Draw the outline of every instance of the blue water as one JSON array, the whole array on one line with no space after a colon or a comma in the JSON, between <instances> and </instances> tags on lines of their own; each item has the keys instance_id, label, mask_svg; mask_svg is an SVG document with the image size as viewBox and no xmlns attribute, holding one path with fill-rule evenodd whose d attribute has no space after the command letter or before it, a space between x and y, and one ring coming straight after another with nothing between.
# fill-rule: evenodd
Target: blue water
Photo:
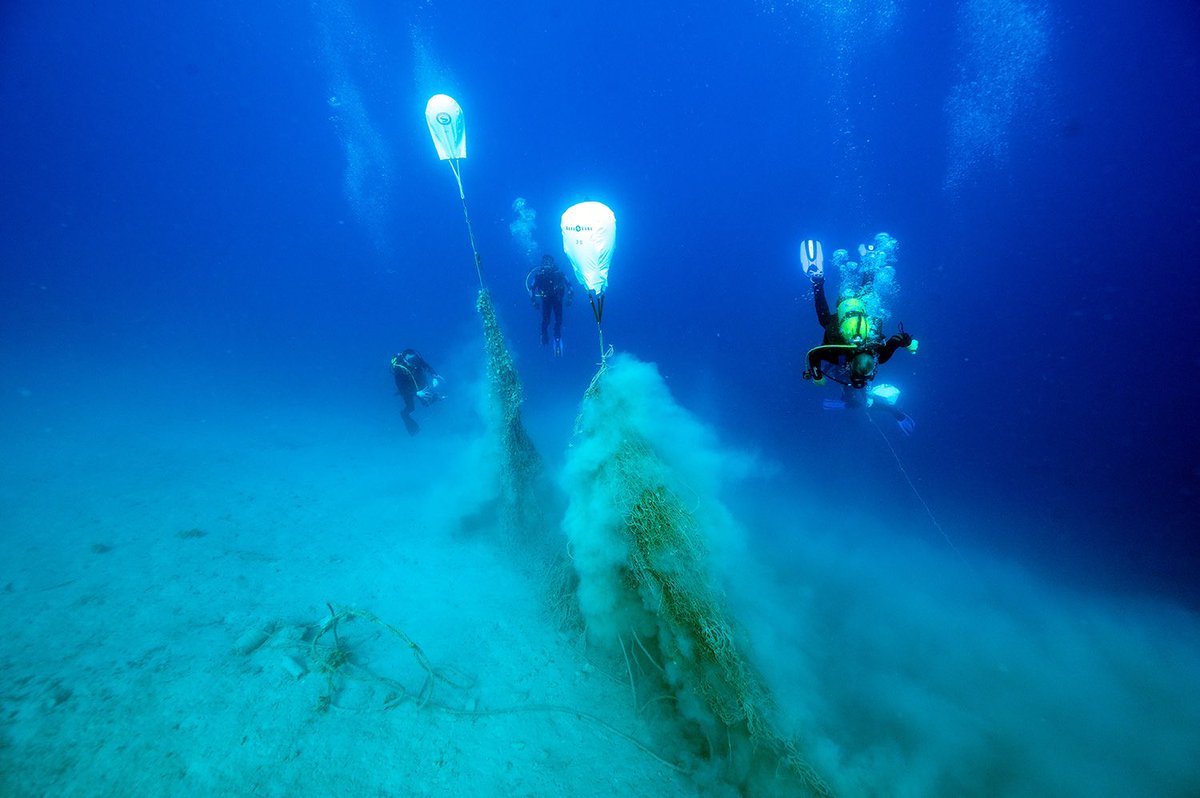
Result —
<instances>
[{"instance_id":1,"label":"blue water","mask_svg":"<svg viewBox=\"0 0 1200 798\"><path fill-rule=\"evenodd\" d=\"M105 406L126 372L157 384L151 403L287 402L346 416L374 406L392 390L386 358L412 345L443 371L478 340L475 270L452 174L435 156L422 115L430 94L451 93L465 108L469 151L462 175L484 273L527 389L526 422L551 461L562 456L575 405L598 361L596 326L580 289L567 312L564 358L543 351L522 282L531 264L510 229L517 197L536 210L535 250L562 255L556 220L570 204L594 198L614 209L619 229L603 323L606 342L658 364L679 404L825 498L822 513L861 507L977 561L1017 562L1048 581L1101 595L1142 597L1200 607L1196 401L1189 386L1200 364L1192 340L1199 284L1192 257L1200 232L1200 24L1193 4L1035 0L752 2L710 4L361 2L164 4L133 0L122 4L8 2L0 16L0 181L0 387L10 408L38 403ZM800 380L802 354L821 340L797 252L804 237L851 250L883 230L901 242L893 314L922 344L881 368L918 424L913 437L821 409L825 392ZM419 413L427 435L439 416ZM462 385L479 375L446 373Z\"/></svg>"},{"instance_id":2,"label":"blue water","mask_svg":"<svg viewBox=\"0 0 1200 798\"><path fill-rule=\"evenodd\" d=\"M473 273L448 169L436 160L421 119L425 98L437 90L455 95L466 109L470 152L464 175L490 285L520 346L534 338L520 292L525 266L508 235L512 200L524 196L538 212L537 243L557 253L556 216L586 196L613 206L621 229L607 310L610 341L664 365L685 402L708 402L731 430L790 457L835 446L812 389L796 380L800 355L818 339L795 251L807 235L850 249L880 230L901 240L896 315L925 345L918 359L890 366L922 430L902 453L934 505L951 498L1016 504L1057 530L979 543L1063 567L1086 555L1116 582L1195 601L1196 422L1183 386L1197 361L1185 343L1196 285L1185 254L1196 233L1197 19L1180 5L1011 3L976 4L1020 28L988 37L967 23L970 5L788 4L686 10L622 3L601 14L529 3L500 7L370 4L254 11L217 2L203 10L18 3L5 12L4 73L4 337L10 347L96 356L135 344L204 366L236 344L235 368L295 385L317 369L341 370L412 342L430 354L470 322ZM991 125L981 155L953 150L958 125ZM568 345L590 352L590 320L582 303L570 308ZM1004 111L972 117L955 100L976 90ZM574 395L582 372L567 365L546 389ZM346 190L346 170L361 170L359 197Z\"/></svg>"}]
</instances>

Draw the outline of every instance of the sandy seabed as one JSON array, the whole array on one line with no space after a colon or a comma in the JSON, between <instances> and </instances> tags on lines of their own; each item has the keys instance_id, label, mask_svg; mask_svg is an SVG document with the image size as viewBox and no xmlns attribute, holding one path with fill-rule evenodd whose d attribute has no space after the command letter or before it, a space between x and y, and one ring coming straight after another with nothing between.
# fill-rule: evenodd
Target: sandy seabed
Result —
<instances>
[{"instance_id":1,"label":"sandy seabed","mask_svg":"<svg viewBox=\"0 0 1200 798\"><path fill-rule=\"evenodd\" d=\"M485 503L496 491L473 390L417 414L425 429L414 439L405 434L394 395L344 386L359 406L290 397L252 380L206 385L139 369L107 374L104 391L66 390L50 375L26 389L0 391L0 587L5 635L0 654L0 796L317 795L360 796L726 796L737 790L654 713L674 704L639 689L624 665L561 625L535 555L503 543L496 513ZM725 486L750 545L772 565L754 570L729 547L713 560L750 656L775 700L781 730L803 743L818 773L845 796L1194 796L1200 782L1194 754L1200 741L1200 623L1192 612L1151 597L1077 592L923 530L910 534L854 508L818 500L788 475L768 476ZM544 454L562 457L577 406L565 400L527 413ZM962 513L945 520L953 532L977 521ZM0 374L38 374L17 364Z\"/></svg>"},{"instance_id":2,"label":"sandy seabed","mask_svg":"<svg viewBox=\"0 0 1200 798\"><path fill-rule=\"evenodd\" d=\"M222 414L108 412L84 405L35 409L36 397L23 396L6 423L1 501L0 576L6 637L0 660L0 792L6 796L251 795L693 795L688 778L622 735L649 741L622 680L589 663L582 641L555 624L539 581L522 572L484 528L462 529L461 470L471 467L467 446L428 422L422 435L409 440L390 404L368 419L251 408ZM417 643L437 675L432 684L405 641L382 625L344 618L336 630L351 659L331 680L310 646L331 644L330 607L370 612ZM257 648L256 628L272 634Z\"/></svg>"}]
</instances>

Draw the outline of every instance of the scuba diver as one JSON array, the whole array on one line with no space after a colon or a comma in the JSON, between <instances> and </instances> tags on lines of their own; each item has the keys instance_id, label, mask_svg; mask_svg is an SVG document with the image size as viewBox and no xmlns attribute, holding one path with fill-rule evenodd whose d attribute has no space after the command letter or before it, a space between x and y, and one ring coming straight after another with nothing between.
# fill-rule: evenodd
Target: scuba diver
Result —
<instances>
[{"instance_id":1,"label":"scuba diver","mask_svg":"<svg viewBox=\"0 0 1200 798\"><path fill-rule=\"evenodd\" d=\"M835 313L831 313L824 289L823 259L820 242L809 240L802 245L802 266L812 282L817 319L824 330L822 345L809 350L805 362L804 379L812 379L816 385L824 384L826 376L843 387L841 399L824 399L823 406L828 410L862 407L867 408L879 407L891 414L904 434L910 435L915 427L915 421L896 405L900 390L886 384L868 388L868 384L875 378L878 366L888 362L898 349L905 348L915 353L918 342L899 325L900 331L886 339L868 314L861 298L850 296L840 300Z\"/></svg>"},{"instance_id":2,"label":"scuba diver","mask_svg":"<svg viewBox=\"0 0 1200 798\"><path fill-rule=\"evenodd\" d=\"M402 412L403 421L410 436L416 435L421 429L411 415L415 407L414 398L419 400L426 406L444 397L435 390L443 380L440 374L411 347L391 357L391 368L397 391L404 399L405 406Z\"/></svg>"},{"instance_id":3,"label":"scuba diver","mask_svg":"<svg viewBox=\"0 0 1200 798\"><path fill-rule=\"evenodd\" d=\"M541 265L528 273L525 284L532 305L536 308L539 298L541 302L542 317L541 326L541 341L543 346L549 343L548 328L552 311L555 319L554 330L554 356L562 356L561 334L562 330L563 300L565 296L568 305L573 299L573 289L566 277L556 264L553 257L547 254L543 256Z\"/></svg>"}]
</instances>

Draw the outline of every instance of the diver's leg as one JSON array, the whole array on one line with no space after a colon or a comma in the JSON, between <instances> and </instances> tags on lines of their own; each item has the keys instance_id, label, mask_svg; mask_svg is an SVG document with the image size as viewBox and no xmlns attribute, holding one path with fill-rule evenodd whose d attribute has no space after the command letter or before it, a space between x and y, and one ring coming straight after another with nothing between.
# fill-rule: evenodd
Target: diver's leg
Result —
<instances>
[{"instance_id":1,"label":"diver's leg","mask_svg":"<svg viewBox=\"0 0 1200 798\"><path fill-rule=\"evenodd\" d=\"M554 320L554 336L556 340L561 338L562 329L563 307L563 303L561 299L556 299L553 304Z\"/></svg>"},{"instance_id":2,"label":"diver's leg","mask_svg":"<svg viewBox=\"0 0 1200 798\"><path fill-rule=\"evenodd\" d=\"M405 406L401 413L404 424L409 435L412 436L419 432L419 426L411 415L415 407L413 392L404 392L403 395Z\"/></svg>"},{"instance_id":3,"label":"diver's leg","mask_svg":"<svg viewBox=\"0 0 1200 798\"><path fill-rule=\"evenodd\" d=\"M847 385L842 387L842 399L848 408L867 407L867 398L866 389L856 388Z\"/></svg>"},{"instance_id":4,"label":"diver's leg","mask_svg":"<svg viewBox=\"0 0 1200 798\"><path fill-rule=\"evenodd\" d=\"M548 329L551 312L551 300L543 297L542 304L541 339L542 344L545 345L549 342L548 333Z\"/></svg>"},{"instance_id":5,"label":"diver's leg","mask_svg":"<svg viewBox=\"0 0 1200 798\"><path fill-rule=\"evenodd\" d=\"M915 421L912 417L908 415L899 407L877 399L871 406L870 409L888 413L896 422L901 431L906 435L911 435L915 428Z\"/></svg>"}]
</instances>

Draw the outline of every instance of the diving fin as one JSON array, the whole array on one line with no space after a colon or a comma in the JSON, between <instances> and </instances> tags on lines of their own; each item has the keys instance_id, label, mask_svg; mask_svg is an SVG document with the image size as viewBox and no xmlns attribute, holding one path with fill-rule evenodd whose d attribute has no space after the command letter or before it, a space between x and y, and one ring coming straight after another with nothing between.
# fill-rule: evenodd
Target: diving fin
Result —
<instances>
[{"instance_id":1,"label":"diving fin","mask_svg":"<svg viewBox=\"0 0 1200 798\"><path fill-rule=\"evenodd\" d=\"M895 406L901 391L892 384L882 383L872 387L869 391L869 396L880 399L890 406Z\"/></svg>"},{"instance_id":2,"label":"diving fin","mask_svg":"<svg viewBox=\"0 0 1200 798\"><path fill-rule=\"evenodd\" d=\"M801 246L801 265L806 276L815 280L823 276L823 254L820 242L814 239L804 240Z\"/></svg>"}]
</instances>

